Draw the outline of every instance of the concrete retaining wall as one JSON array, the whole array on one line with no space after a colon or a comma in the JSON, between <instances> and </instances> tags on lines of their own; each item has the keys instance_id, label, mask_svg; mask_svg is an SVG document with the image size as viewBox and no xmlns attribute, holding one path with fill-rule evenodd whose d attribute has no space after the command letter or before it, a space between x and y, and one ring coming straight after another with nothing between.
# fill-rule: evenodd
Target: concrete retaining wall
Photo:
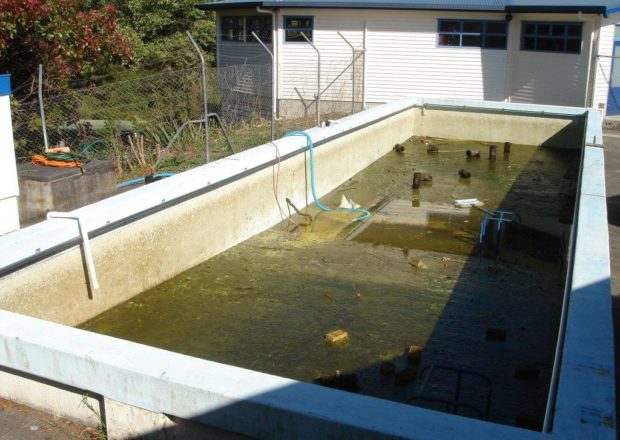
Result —
<instances>
[{"instance_id":1,"label":"concrete retaining wall","mask_svg":"<svg viewBox=\"0 0 620 440\"><path fill-rule=\"evenodd\" d=\"M263 146L77 210L90 232L101 288L88 294L77 238L77 227L72 220L49 220L0 239L0 270L7 274L0 280L0 306L47 319L46 321L0 309L0 396L94 425L105 419L110 439L146 435L150 438L243 438L364 438L469 439L492 438L513 439L546 438L550 435L488 423L302 383L278 377L198 359L49 322L78 323L266 229L280 220L273 192L275 146ZM603 232L589 230L592 215L604 220L604 188L596 178L601 172L600 149L595 146L601 125L592 111L497 103L452 103L453 108L420 109L425 103L444 107L449 101L411 99L367 110L326 128L308 130L318 145L316 157L318 192L321 196L390 150L393 144L414 135L449 136L470 127L468 138L484 136L489 112L506 112L494 138L483 140L543 143L554 137L554 130L576 130L575 123L588 130L579 134L578 142L585 146L579 199L588 212L577 212L579 229L575 231L577 255L571 291L566 300L568 321L557 400L553 397L557 425L550 434L562 438L614 438L613 376L608 253ZM276 141L280 158L280 195L303 207L308 194L304 137L297 137ZM86 411L81 403L84 395L92 396L91 410ZM467 125L453 119L451 112L465 113ZM547 116L534 125L526 118L543 113ZM456 122L446 129L446 118Z\"/></svg>"}]
</instances>

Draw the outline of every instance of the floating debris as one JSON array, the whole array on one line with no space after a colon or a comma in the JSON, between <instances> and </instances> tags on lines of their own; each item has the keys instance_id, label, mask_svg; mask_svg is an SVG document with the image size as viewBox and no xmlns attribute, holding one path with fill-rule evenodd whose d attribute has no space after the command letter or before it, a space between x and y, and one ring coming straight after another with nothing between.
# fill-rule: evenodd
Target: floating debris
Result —
<instances>
[{"instance_id":1,"label":"floating debris","mask_svg":"<svg viewBox=\"0 0 620 440\"><path fill-rule=\"evenodd\" d=\"M339 389L344 391L355 392L359 391L359 380L357 374L354 373L342 374L337 369L335 374L316 377L313 382L318 385L321 385L326 387Z\"/></svg>"},{"instance_id":2,"label":"floating debris","mask_svg":"<svg viewBox=\"0 0 620 440\"><path fill-rule=\"evenodd\" d=\"M497 150L497 145L490 145L489 148L489 160L493 160L492 161L496 160Z\"/></svg>"},{"instance_id":3,"label":"floating debris","mask_svg":"<svg viewBox=\"0 0 620 440\"><path fill-rule=\"evenodd\" d=\"M413 173L412 189L420 189L421 179L422 174L418 172Z\"/></svg>"},{"instance_id":4,"label":"floating debris","mask_svg":"<svg viewBox=\"0 0 620 440\"><path fill-rule=\"evenodd\" d=\"M468 179L471 178L471 172L468 171L463 169L460 169L458 172L459 176L464 179Z\"/></svg>"},{"instance_id":5,"label":"floating debris","mask_svg":"<svg viewBox=\"0 0 620 440\"><path fill-rule=\"evenodd\" d=\"M504 151L503 149L504 155L506 155L510 154L511 148L511 142L505 142L504 145Z\"/></svg>"},{"instance_id":6,"label":"floating debris","mask_svg":"<svg viewBox=\"0 0 620 440\"><path fill-rule=\"evenodd\" d=\"M426 269L429 267L419 258L414 258L413 260L409 262L410 265L415 268L420 269Z\"/></svg>"},{"instance_id":7,"label":"floating debris","mask_svg":"<svg viewBox=\"0 0 620 440\"><path fill-rule=\"evenodd\" d=\"M394 151L398 153L402 153L406 150L405 149L404 145L398 143L393 147L393 151Z\"/></svg>"},{"instance_id":8,"label":"floating debris","mask_svg":"<svg viewBox=\"0 0 620 440\"><path fill-rule=\"evenodd\" d=\"M484 203L477 199L478 198L473 198L471 199L459 199L454 201L454 205L459 208L464 208L479 207L484 206Z\"/></svg>"},{"instance_id":9,"label":"floating debris","mask_svg":"<svg viewBox=\"0 0 620 440\"><path fill-rule=\"evenodd\" d=\"M341 201L339 207L339 209L356 209L360 208L360 205L356 203L351 199L347 199L344 193L341 197Z\"/></svg>"},{"instance_id":10,"label":"floating debris","mask_svg":"<svg viewBox=\"0 0 620 440\"><path fill-rule=\"evenodd\" d=\"M416 345L411 345L407 350L407 358L408 362L413 363L418 363L421 359L423 348L423 347Z\"/></svg>"},{"instance_id":11,"label":"floating debris","mask_svg":"<svg viewBox=\"0 0 620 440\"><path fill-rule=\"evenodd\" d=\"M466 152L466 156L469 158L480 158L480 151L478 150L467 150Z\"/></svg>"},{"instance_id":12,"label":"floating debris","mask_svg":"<svg viewBox=\"0 0 620 440\"><path fill-rule=\"evenodd\" d=\"M346 342L348 339L348 332L345 331L341 329L339 329L328 333L324 336L327 342L331 344L334 344Z\"/></svg>"}]
</instances>

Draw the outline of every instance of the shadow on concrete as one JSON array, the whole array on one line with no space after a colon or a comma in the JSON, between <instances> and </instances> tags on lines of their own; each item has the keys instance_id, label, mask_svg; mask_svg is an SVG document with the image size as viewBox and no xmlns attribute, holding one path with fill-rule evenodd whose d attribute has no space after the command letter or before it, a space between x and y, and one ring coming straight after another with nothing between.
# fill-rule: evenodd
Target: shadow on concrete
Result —
<instances>
[{"instance_id":1,"label":"shadow on concrete","mask_svg":"<svg viewBox=\"0 0 620 440\"><path fill-rule=\"evenodd\" d=\"M616 195L612 196L607 196L607 209L608 223L611 225L620 227L620 195Z\"/></svg>"}]
</instances>

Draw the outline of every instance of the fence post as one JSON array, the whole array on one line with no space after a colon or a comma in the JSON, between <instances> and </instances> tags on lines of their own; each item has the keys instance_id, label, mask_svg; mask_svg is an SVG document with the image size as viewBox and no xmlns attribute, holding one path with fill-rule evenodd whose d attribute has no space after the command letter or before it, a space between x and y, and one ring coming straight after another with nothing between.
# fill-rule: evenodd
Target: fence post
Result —
<instances>
[{"instance_id":1,"label":"fence post","mask_svg":"<svg viewBox=\"0 0 620 440\"><path fill-rule=\"evenodd\" d=\"M300 32L301 36L310 44L317 54L317 64L318 68L317 75L317 93L316 97L317 113L317 126L319 127L321 126L320 109L321 80L321 56L319 51L309 38L302 32Z\"/></svg>"},{"instance_id":2,"label":"fence post","mask_svg":"<svg viewBox=\"0 0 620 440\"><path fill-rule=\"evenodd\" d=\"M274 122L276 110L276 99L275 92L276 94L275 83L275 58L273 53L264 43L253 30L251 34L269 54L272 60L272 100L271 123L271 140L273 141L275 137L274 128Z\"/></svg>"},{"instance_id":3,"label":"fence post","mask_svg":"<svg viewBox=\"0 0 620 440\"><path fill-rule=\"evenodd\" d=\"M44 109L43 98L43 68L42 64L39 64L38 75L38 95L39 105L44 143L45 151L49 148L47 132L46 127L46 122Z\"/></svg>"},{"instance_id":4,"label":"fence post","mask_svg":"<svg viewBox=\"0 0 620 440\"><path fill-rule=\"evenodd\" d=\"M209 154L209 135L208 112L207 87L206 71L205 60L202 52L189 31L186 32L189 39L200 59L201 67L202 86L203 100L204 114L205 126L205 146L206 162L208 163L210 159Z\"/></svg>"},{"instance_id":5,"label":"fence post","mask_svg":"<svg viewBox=\"0 0 620 440\"><path fill-rule=\"evenodd\" d=\"M340 31L337 31L338 35L348 44L352 51L352 61L353 59L352 68L352 102L351 113L355 113L355 96L356 98L355 91L356 69L355 65L356 57L355 49L353 45L342 35Z\"/></svg>"}]
</instances>

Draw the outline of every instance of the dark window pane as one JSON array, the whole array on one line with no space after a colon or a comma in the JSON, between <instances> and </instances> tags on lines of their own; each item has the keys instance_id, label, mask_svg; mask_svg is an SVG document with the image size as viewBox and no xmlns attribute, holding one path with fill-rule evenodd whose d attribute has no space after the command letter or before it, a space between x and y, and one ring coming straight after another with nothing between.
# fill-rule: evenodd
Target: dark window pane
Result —
<instances>
[{"instance_id":1,"label":"dark window pane","mask_svg":"<svg viewBox=\"0 0 620 440\"><path fill-rule=\"evenodd\" d=\"M505 49L506 47L506 37L504 36L499 36L487 35L485 38L484 48L492 48Z\"/></svg>"},{"instance_id":2,"label":"dark window pane","mask_svg":"<svg viewBox=\"0 0 620 440\"><path fill-rule=\"evenodd\" d=\"M539 35L548 35L550 34L551 26L548 24L538 24L537 27L537 32L535 32Z\"/></svg>"},{"instance_id":3,"label":"dark window pane","mask_svg":"<svg viewBox=\"0 0 620 440\"><path fill-rule=\"evenodd\" d=\"M462 45L468 47L481 47L482 39L482 37L477 35L463 35L462 40Z\"/></svg>"},{"instance_id":4,"label":"dark window pane","mask_svg":"<svg viewBox=\"0 0 620 440\"><path fill-rule=\"evenodd\" d=\"M439 34L438 43L439 46L460 46L460 35L448 34Z\"/></svg>"},{"instance_id":5,"label":"dark window pane","mask_svg":"<svg viewBox=\"0 0 620 440\"><path fill-rule=\"evenodd\" d=\"M243 41L243 25L244 17L242 16L234 17L231 16L227 17L222 17L221 22L221 39L224 41Z\"/></svg>"},{"instance_id":6,"label":"dark window pane","mask_svg":"<svg viewBox=\"0 0 620 440\"><path fill-rule=\"evenodd\" d=\"M439 31L442 32L460 32L460 25L461 23L457 21L440 21L439 24Z\"/></svg>"},{"instance_id":7,"label":"dark window pane","mask_svg":"<svg viewBox=\"0 0 620 440\"><path fill-rule=\"evenodd\" d=\"M293 41L306 42L306 41L301 34L302 31L288 30L286 32L286 41ZM312 35L312 31L310 30L307 30L303 31L304 35L311 41L313 40Z\"/></svg>"},{"instance_id":8,"label":"dark window pane","mask_svg":"<svg viewBox=\"0 0 620 440\"><path fill-rule=\"evenodd\" d=\"M581 41L577 39L570 39L566 40L566 51L570 53L580 53L581 49Z\"/></svg>"},{"instance_id":9,"label":"dark window pane","mask_svg":"<svg viewBox=\"0 0 620 440\"><path fill-rule=\"evenodd\" d=\"M580 25L568 25L567 28L567 35L573 37L581 37L582 33L582 26Z\"/></svg>"},{"instance_id":10,"label":"dark window pane","mask_svg":"<svg viewBox=\"0 0 620 440\"><path fill-rule=\"evenodd\" d=\"M482 22L464 22L463 25L463 32L466 33L482 33L482 29L483 27Z\"/></svg>"},{"instance_id":11,"label":"dark window pane","mask_svg":"<svg viewBox=\"0 0 620 440\"><path fill-rule=\"evenodd\" d=\"M523 47L524 49L529 50L535 50L536 48L536 39L532 37L526 37L525 39L524 37Z\"/></svg>"},{"instance_id":12,"label":"dark window pane","mask_svg":"<svg viewBox=\"0 0 620 440\"><path fill-rule=\"evenodd\" d=\"M486 26L486 33L505 34L506 32L506 24L502 22L488 22Z\"/></svg>"},{"instance_id":13,"label":"dark window pane","mask_svg":"<svg viewBox=\"0 0 620 440\"><path fill-rule=\"evenodd\" d=\"M565 48L565 40L560 38L539 38L537 44L537 50L544 51L563 52Z\"/></svg>"},{"instance_id":14,"label":"dark window pane","mask_svg":"<svg viewBox=\"0 0 620 440\"><path fill-rule=\"evenodd\" d=\"M524 27L524 33L528 35L535 35L536 33L536 24L526 23Z\"/></svg>"},{"instance_id":15,"label":"dark window pane","mask_svg":"<svg viewBox=\"0 0 620 440\"><path fill-rule=\"evenodd\" d=\"M566 31L566 25L553 25L552 28L552 35L555 36L564 36Z\"/></svg>"}]
</instances>

